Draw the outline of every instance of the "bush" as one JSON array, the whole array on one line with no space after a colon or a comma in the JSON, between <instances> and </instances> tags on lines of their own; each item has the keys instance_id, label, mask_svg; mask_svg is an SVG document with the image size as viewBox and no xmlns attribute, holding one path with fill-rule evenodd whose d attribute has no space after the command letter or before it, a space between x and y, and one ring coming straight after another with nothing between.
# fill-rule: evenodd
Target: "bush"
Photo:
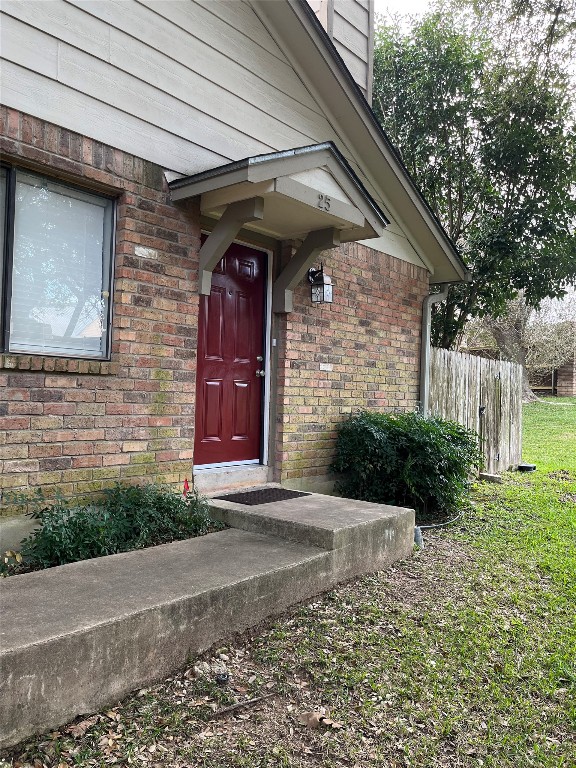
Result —
<instances>
[{"instance_id":1,"label":"bush","mask_svg":"<svg viewBox=\"0 0 576 768\"><path fill-rule=\"evenodd\" d=\"M15 556L4 558L3 569L5 574L46 568L87 559L138 549L201 535L223 526L209 517L206 501L194 493L185 500L181 494L159 486L123 486L118 484L105 492L103 504L74 507L62 499L30 515L40 521L40 527L21 543L20 554L23 559L22 564L15 562Z\"/></svg>"},{"instance_id":2,"label":"bush","mask_svg":"<svg viewBox=\"0 0 576 768\"><path fill-rule=\"evenodd\" d=\"M353 415L340 425L332 471L338 474L337 490L346 497L387 504L415 508L420 521L428 520L434 516L450 514L459 507L469 486L469 477L474 468L481 465L481 455L478 448L478 435L456 423L437 418L425 418L415 413L397 414L393 415L363 411Z\"/></svg>"}]
</instances>

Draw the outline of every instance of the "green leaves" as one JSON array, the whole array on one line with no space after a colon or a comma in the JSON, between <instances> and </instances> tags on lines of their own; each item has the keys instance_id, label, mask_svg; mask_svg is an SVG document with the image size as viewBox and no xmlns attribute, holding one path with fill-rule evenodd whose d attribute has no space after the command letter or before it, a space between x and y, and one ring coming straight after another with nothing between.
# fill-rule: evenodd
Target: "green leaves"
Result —
<instances>
[{"instance_id":1,"label":"green leaves","mask_svg":"<svg viewBox=\"0 0 576 768\"><path fill-rule=\"evenodd\" d=\"M105 498L102 504L74 508L62 499L34 514L41 526L22 542L23 570L40 569L147 547L204 534L221 526L210 519L205 500L197 495L189 495L186 501L180 494L158 485L125 486L119 484L105 491ZM6 575L19 571L13 567L5 567Z\"/></svg>"},{"instance_id":2,"label":"green leaves","mask_svg":"<svg viewBox=\"0 0 576 768\"><path fill-rule=\"evenodd\" d=\"M476 22L471 14L434 13L413 23L408 33L382 23L377 31L374 73L374 110L430 206L453 242L457 244L474 277L470 285L452 287L448 300L434 310L433 342L438 346L452 347L470 316L496 315L522 289L530 306L536 306L544 297L562 295L564 281L576 278L576 242L573 223L576 217L576 134L569 82L560 59L520 56L514 45L525 41L511 40L506 50L500 49L496 29Z\"/></svg>"},{"instance_id":3,"label":"green leaves","mask_svg":"<svg viewBox=\"0 0 576 768\"><path fill-rule=\"evenodd\" d=\"M468 488L468 477L473 468L479 466L481 459L475 434L458 424L435 418L426 419L415 413L391 415L364 411L354 415L340 425L332 470L339 475L337 486L342 495L363 500L416 508L420 522L425 518L446 515L459 507Z\"/></svg>"}]
</instances>

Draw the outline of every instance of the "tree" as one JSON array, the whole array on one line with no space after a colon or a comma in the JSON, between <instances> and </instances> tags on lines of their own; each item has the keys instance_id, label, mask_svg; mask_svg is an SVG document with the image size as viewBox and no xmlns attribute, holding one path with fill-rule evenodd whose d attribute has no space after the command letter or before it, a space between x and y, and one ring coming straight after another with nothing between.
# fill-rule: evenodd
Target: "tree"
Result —
<instances>
[{"instance_id":1,"label":"tree","mask_svg":"<svg viewBox=\"0 0 576 768\"><path fill-rule=\"evenodd\" d=\"M471 284L451 286L448 297L434 313L433 343L450 348L457 344L470 317L501 314L520 290L529 307L536 307L545 296L562 296L565 280L576 278L576 238L572 224L576 218L576 136L569 79L552 54L526 58L520 45L517 52L505 57L471 13L432 13L403 33L399 25L379 23L376 36L374 74L374 110L436 216L459 249L472 272Z\"/></svg>"},{"instance_id":2,"label":"tree","mask_svg":"<svg viewBox=\"0 0 576 768\"><path fill-rule=\"evenodd\" d=\"M520 364L523 369L523 400L528 401L536 399L529 384L530 377L540 374L550 374L573 357L576 340L576 293L571 292L563 301L544 300L538 310L529 307L521 294L507 304L506 310L497 319L489 316L470 322L466 332L466 347L473 349L494 349L502 359L509 360Z\"/></svg>"},{"instance_id":3,"label":"tree","mask_svg":"<svg viewBox=\"0 0 576 768\"><path fill-rule=\"evenodd\" d=\"M576 31L576 0L482 0L482 4L476 0L454 0L453 6L472 10L476 26L489 34L492 29L498 29L498 35L494 41L498 50L508 58L512 55L518 60L537 60L540 66L545 68L551 63L561 67L565 62L570 60Z\"/></svg>"}]
</instances>

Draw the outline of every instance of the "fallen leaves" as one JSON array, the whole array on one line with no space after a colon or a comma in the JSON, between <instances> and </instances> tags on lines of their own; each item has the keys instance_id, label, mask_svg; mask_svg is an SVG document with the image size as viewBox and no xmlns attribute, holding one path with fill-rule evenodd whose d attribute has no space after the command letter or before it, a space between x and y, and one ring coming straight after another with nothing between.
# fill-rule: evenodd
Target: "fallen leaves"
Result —
<instances>
[{"instance_id":1,"label":"fallen leaves","mask_svg":"<svg viewBox=\"0 0 576 768\"><path fill-rule=\"evenodd\" d=\"M19 565L23 560L22 553L11 550L7 550L4 554L4 563L8 563L9 559L14 559Z\"/></svg>"},{"instance_id":2,"label":"fallen leaves","mask_svg":"<svg viewBox=\"0 0 576 768\"><path fill-rule=\"evenodd\" d=\"M301 724L302 724L309 728L316 729L322 726L336 730L343 728L342 724L333 720L323 712L319 711L312 711L310 712L305 712L300 714L298 718Z\"/></svg>"},{"instance_id":3,"label":"fallen leaves","mask_svg":"<svg viewBox=\"0 0 576 768\"><path fill-rule=\"evenodd\" d=\"M570 662L550 687L549 663L560 647L569 659L561 630L569 623L548 597L555 590L553 580L532 568L526 572L509 558L499 561L497 551L485 560L471 547L446 535L429 535L426 549L407 562L339 587L313 604L305 604L256 633L194 661L189 668L140 690L117 706L26 745L19 768L61 768L108 768L192 768L231 768L238 765L301 768L408 768L476 768L493 763L501 768L553 768L570 762L576 743L562 719L574 700L573 667ZM230 675L227 685L217 685L216 675L225 671Z\"/></svg>"},{"instance_id":4,"label":"fallen leaves","mask_svg":"<svg viewBox=\"0 0 576 768\"><path fill-rule=\"evenodd\" d=\"M66 730L66 732L72 735L76 739L81 738L87 731L90 728L101 719L97 714L78 723L75 723L69 726Z\"/></svg>"},{"instance_id":5,"label":"fallen leaves","mask_svg":"<svg viewBox=\"0 0 576 768\"><path fill-rule=\"evenodd\" d=\"M572 475L568 470L562 469L548 473L548 477L551 479L568 482L576 482L576 476Z\"/></svg>"}]
</instances>

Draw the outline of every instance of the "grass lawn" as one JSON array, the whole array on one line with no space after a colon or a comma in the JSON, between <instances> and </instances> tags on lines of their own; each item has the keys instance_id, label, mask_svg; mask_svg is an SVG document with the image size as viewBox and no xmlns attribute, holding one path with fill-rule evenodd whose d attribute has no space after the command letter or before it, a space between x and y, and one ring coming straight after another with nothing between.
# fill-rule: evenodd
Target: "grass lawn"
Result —
<instances>
[{"instance_id":1,"label":"grass lawn","mask_svg":"<svg viewBox=\"0 0 576 768\"><path fill-rule=\"evenodd\" d=\"M503 485L480 484L474 489L473 505L457 526L426 536L426 548L392 569L344 585L206 656L205 661L226 666L231 683L218 687L213 672L199 677L190 669L128 698L111 710L24 745L5 757L5 765L62 766L148 765L165 768L299 767L468 768L576 768L576 405L555 402L527 405L524 420L524 460L538 465L536 473L508 475ZM256 702L230 710L223 708L257 698ZM315 728L319 717L314 712L333 718Z\"/></svg>"}]
</instances>

